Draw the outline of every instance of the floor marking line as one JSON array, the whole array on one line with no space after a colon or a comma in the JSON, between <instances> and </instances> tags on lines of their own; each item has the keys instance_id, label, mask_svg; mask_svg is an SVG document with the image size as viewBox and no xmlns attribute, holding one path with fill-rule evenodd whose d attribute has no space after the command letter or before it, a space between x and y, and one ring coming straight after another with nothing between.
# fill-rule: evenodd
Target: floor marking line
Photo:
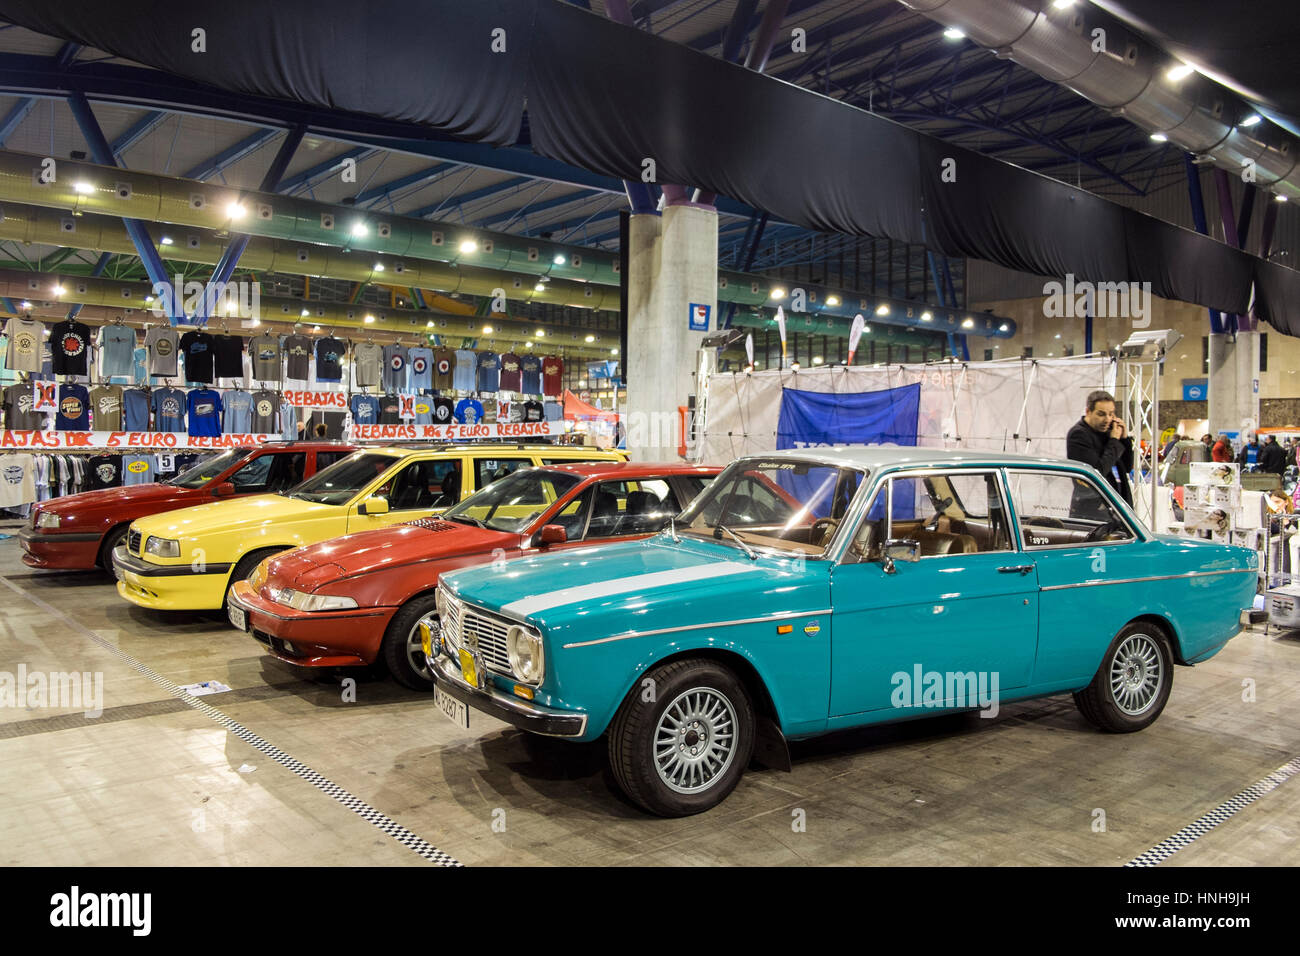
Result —
<instances>
[{"instance_id":1,"label":"floor marking line","mask_svg":"<svg viewBox=\"0 0 1300 956\"><path fill-rule=\"evenodd\" d=\"M1202 816L1195 821L1126 863L1125 867L1147 867L1156 866L1189 845L1268 793L1276 789L1290 778L1300 772L1300 757L1296 757Z\"/></svg>"},{"instance_id":2,"label":"floor marking line","mask_svg":"<svg viewBox=\"0 0 1300 956\"><path fill-rule=\"evenodd\" d=\"M50 614L63 620L92 641L113 654L137 672L187 705L203 714L271 759L306 781L410 850L429 861L442 866L462 866L458 861L285 752L275 747L228 716L203 701L188 694L181 687L39 598L13 584L4 575L0 575L0 583Z\"/></svg>"}]
</instances>

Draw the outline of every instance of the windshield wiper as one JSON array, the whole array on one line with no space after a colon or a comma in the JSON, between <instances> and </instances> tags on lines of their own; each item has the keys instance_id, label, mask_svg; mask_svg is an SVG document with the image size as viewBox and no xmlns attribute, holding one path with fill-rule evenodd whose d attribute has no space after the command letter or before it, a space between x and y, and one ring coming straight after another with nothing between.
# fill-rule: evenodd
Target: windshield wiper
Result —
<instances>
[{"instance_id":1,"label":"windshield wiper","mask_svg":"<svg viewBox=\"0 0 1300 956\"><path fill-rule=\"evenodd\" d=\"M481 520L463 513L453 515L445 513L442 517L447 520L466 522L470 523L478 527L483 528L487 527Z\"/></svg>"},{"instance_id":2,"label":"windshield wiper","mask_svg":"<svg viewBox=\"0 0 1300 956\"><path fill-rule=\"evenodd\" d=\"M738 536L735 532L723 525L720 524L716 526L716 531L725 532L733 538L740 546L751 560L757 560L757 553ZM715 531L715 537L719 536Z\"/></svg>"}]
</instances>

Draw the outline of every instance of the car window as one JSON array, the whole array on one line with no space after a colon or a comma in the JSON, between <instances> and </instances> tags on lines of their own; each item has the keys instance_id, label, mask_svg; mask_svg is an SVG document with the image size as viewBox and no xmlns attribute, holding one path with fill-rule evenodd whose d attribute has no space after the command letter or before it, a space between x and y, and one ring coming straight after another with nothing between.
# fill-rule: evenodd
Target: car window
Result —
<instances>
[{"instance_id":1,"label":"car window","mask_svg":"<svg viewBox=\"0 0 1300 956\"><path fill-rule=\"evenodd\" d=\"M248 448L236 448L208 458L195 464L188 469L162 483L191 489L198 488L217 477L250 452Z\"/></svg>"},{"instance_id":2,"label":"car window","mask_svg":"<svg viewBox=\"0 0 1300 956\"><path fill-rule=\"evenodd\" d=\"M577 540L583 536L587 522L587 518L593 499L595 488L591 487L587 489L562 508L560 512L551 518L547 523L553 525L558 525L564 528L568 540Z\"/></svg>"},{"instance_id":3,"label":"car window","mask_svg":"<svg viewBox=\"0 0 1300 956\"><path fill-rule=\"evenodd\" d=\"M331 466L318 472L291 492L292 497L316 503L335 505L344 504L382 474L392 469L400 459L391 455L369 452L356 452Z\"/></svg>"},{"instance_id":4,"label":"car window","mask_svg":"<svg viewBox=\"0 0 1300 956\"><path fill-rule=\"evenodd\" d=\"M446 512L444 517L454 521L463 517L497 530L516 532L523 532L553 504L578 485L581 479L569 473L537 468L520 470L476 492Z\"/></svg>"},{"instance_id":5,"label":"car window","mask_svg":"<svg viewBox=\"0 0 1300 956\"><path fill-rule=\"evenodd\" d=\"M316 454L316 471L321 470L348 456L352 452L346 451L318 451Z\"/></svg>"},{"instance_id":6,"label":"car window","mask_svg":"<svg viewBox=\"0 0 1300 956\"><path fill-rule=\"evenodd\" d=\"M1091 542L1132 540L1135 534L1126 520L1112 505L1095 482L1085 476L1060 472L1009 471L1008 476L1011 495L1019 521L1025 547L1046 547L1083 544Z\"/></svg>"},{"instance_id":7,"label":"car window","mask_svg":"<svg viewBox=\"0 0 1300 956\"><path fill-rule=\"evenodd\" d=\"M889 479L880 486L866 516L856 530L850 546L851 560L875 560L880 558L885 540L912 540L918 542L920 557L932 557L1013 550L1008 520L995 473L962 471L919 476L902 476Z\"/></svg>"},{"instance_id":8,"label":"car window","mask_svg":"<svg viewBox=\"0 0 1300 956\"><path fill-rule=\"evenodd\" d=\"M532 460L528 458L474 458L476 489L482 489L494 481L504 477L520 469L533 466Z\"/></svg>"},{"instance_id":9,"label":"car window","mask_svg":"<svg viewBox=\"0 0 1300 956\"><path fill-rule=\"evenodd\" d=\"M416 460L398 471L370 495L388 500L390 511L427 510L437 507L435 503L441 495L441 488L437 479L436 461Z\"/></svg>"},{"instance_id":10,"label":"car window","mask_svg":"<svg viewBox=\"0 0 1300 956\"><path fill-rule=\"evenodd\" d=\"M255 458L231 475L230 482L234 485L237 492L244 493L260 492L266 489L272 463L273 455L265 454Z\"/></svg>"},{"instance_id":11,"label":"car window","mask_svg":"<svg viewBox=\"0 0 1300 956\"><path fill-rule=\"evenodd\" d=\"M280 493L295 487L303 481L306 461L306 452L278 453L267 457L273 459L267 479L265 490L268 493Z\"/></svg>"},{"instance_id":12,"label":"car window","mask_svg":"<svg viewBox=\"0 0 1300 956\"><path fill-rule=\"evenodd\" d=\"M696 498L715 478L711 475L680 475L675 478L686 497L685 505Z\"/></svg>"}]
</instances>

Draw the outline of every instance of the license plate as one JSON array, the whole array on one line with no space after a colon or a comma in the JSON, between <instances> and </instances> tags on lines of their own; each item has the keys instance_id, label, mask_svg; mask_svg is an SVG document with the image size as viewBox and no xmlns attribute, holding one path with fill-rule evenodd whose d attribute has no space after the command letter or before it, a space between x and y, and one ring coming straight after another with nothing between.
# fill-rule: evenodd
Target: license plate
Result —
<instances>
[{"instance_id":1,"label":"license plate","mask_svg":"<svg viewBox=\"0 0 1300 956\"><path fill-rule=\"evenodd\" d=\"M435 705L455 724L465 730L469 730L469 709L467 705L444 691L435 685L434 692Z\"/></svg>"},{"instance_id":2,"label":"license plate","mask_svg":"<svg viewBox=\"0 0 1300 956\"><path fill-rule=\"evenodd\" d=\"M247 617L245 611L241 608L229 602L228 607L228 617L232 625L237 629L241 631L247 631Z\"/></svg>"},{"instance_id":3,"label":"license plate","mask_svg":"<svg viewBox=\"0 0 1300 956\"><path fill-rule=\"evenodd\" d=\"M459 659L464 680L472 687L479 687L477 668L473 657L471 653L464 649L459 649Z\"/></svg>"}]
</instances>

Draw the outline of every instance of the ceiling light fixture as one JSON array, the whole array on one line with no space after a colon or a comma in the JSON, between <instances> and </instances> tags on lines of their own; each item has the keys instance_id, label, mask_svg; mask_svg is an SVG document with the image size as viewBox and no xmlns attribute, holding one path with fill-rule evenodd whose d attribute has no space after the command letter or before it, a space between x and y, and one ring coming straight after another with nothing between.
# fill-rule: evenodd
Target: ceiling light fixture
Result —
<instances>
[{"instance_id":1,"label":"ceiling light fixture","mask_svg":"<svg viewBox=\"0 0 1300 956\"><path fill-rule=\"evenodd\" d=\"M228 217L233 220L242 219L246 214L247 210L242 204L233 201L227 205L226 210Z\"/></svg>"},{"instance_id":2,"label":"ceiling light fixture","mask_svg":"<svg viewBox=\"0 0 1300 956\"><path fill-rule=\"evenodd\" d=\"M368 233L368 227L362 222L357 222L352 225L350 232L353 237L360 238L366 236Z\"/></svg>"},{"instance_id":3,"label":"ceiling light fixture","mask_svg":"<svg viewBox=\"0 0 1300 956\"><path fill-rule=\"evenodd\" d=\"M879 316L886 316L890 314L890 309L888 305L881 303L874 312Z\"/></svg>"},{"instance_id":4,"label":"ceiling light fixture","mask_svg":"<svg viewBox=\"0 0 1300 956\"><path fill-rule=\"evenodd\" d=\"M774 287L770 292L770 298L775 299L783 299L786 293L784 289L780 287Z\"/></svg>"},{"instance_id":5,"label":"ceiling light fixture","mask_svg":"<svg viewBox=\"0 0 1300 956\"><path fill-rule=\"evenodd\" d=\"M478 251L478 243L473 239L465 239L459 245L459 251L463 254L471 254Z\"/></svg>"},{"instance_id":6,"label":"ceiling light fixture","mask_svg":"<svg viewBox=\"0 0 1300 956\"><path fill-rule=\"evenodd\" d=\"M94 192L94 186L87 182L83 181L74 182L74 189L78 194L87 195Z\"/></svg>"},{"instance_id":7,"label":"ceiling light fixture","mask_svg":"<svg viewBox=\"0 0 1300 956\"><path fill-rule=\"evenodd\" d=\"M1262 118L1256 113L1252 113L1242 120L1239 125L1247 128L1252 127L1260 123Z\"/></svg>"},{"instance_id":8,"label":"ceiling light fixture","mask_svg":"<svg viewBox=\"0 0 1300 956\"><path fill-rule=\"evenodd\" d=\"M1180 82L1195 71L1195 68L1187 64L1178 64L1167 71L1167 78L1174 82Z\"/></svg>"},{"instance_id":9,"label":"ceiling light fixture","mask_svg":"<svg viewBox=\"0 0 1300 956\"><path fill-rule=\"evenodd\" d=\"M950 41L954 41L964 39L966 35L962 30L956 27L949 27L943 31L943 36Z\"/></svg>"}]
</instances>

